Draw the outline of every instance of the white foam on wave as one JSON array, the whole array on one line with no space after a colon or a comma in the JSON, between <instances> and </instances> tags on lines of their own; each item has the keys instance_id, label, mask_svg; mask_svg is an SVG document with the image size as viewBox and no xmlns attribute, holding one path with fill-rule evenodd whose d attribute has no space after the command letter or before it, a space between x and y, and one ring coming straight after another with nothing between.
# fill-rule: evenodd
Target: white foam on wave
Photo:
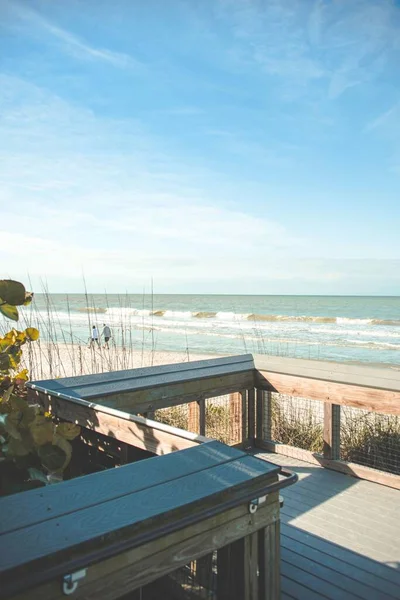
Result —
<instances>
[{"instance_id":1,"label":"white foam on wave","mask_svg":"<svg viewBox=\"0 0 400 600\"><path fill-rule=\"evenodd\" d=\"M220 311L221 312L217 312L215 318L219 320L228 321L240 321L245 320L249 317L249 313L245 314L232 312L228 312Z\"/></svg>"},{"instance_id":2,"label":"white foam on wave","mask_svg":"<svg viewBox=\"0 0 400 600\"><path fill-rule=\"evenodd\" d=\"M166 310L163 315L164 318L191 318L193 314L189 311L180 311Z\"/></svg>"},{"instance_id":3,"label":"white foam on wave","mask_svg":"<svg viewBox=\"0 0 400 600\"><path fill-rule=\"evenodd\" d=\"M362 340L347 339L345 341L353 345L374 349L378 349L387 350L387 349L400 351L400 344L387 343L383 342L366 341Z\"/></svg>"}]
</instances>

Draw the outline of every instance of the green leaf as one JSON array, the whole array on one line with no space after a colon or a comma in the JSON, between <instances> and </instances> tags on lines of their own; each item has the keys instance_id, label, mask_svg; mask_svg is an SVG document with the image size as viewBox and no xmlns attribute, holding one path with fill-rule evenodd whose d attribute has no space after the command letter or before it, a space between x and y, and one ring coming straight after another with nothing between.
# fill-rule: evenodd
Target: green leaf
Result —
<instances>
[{"instance_id":1,"label":"green leaf","mask_svg":"<svg viewBox=\"0 0 400 600\"><path fill-rule=\"evenodd\" d=\"M25 306L29 305L32 302L34 294L33 292L26 292L25 297L25 299L23 305Z\"/></svg>"},{"instance_id":2,"label":"green leaf","mask_svg":"<svg viewBox=\"0 0 400 600\"><path fill-rule=\"evenodd\" d=\"M29 476L30 480L36 481L40 481L44 483L46 485L49 483L47 477L43 472L38 469L31 467L29 469L28 467Z\"/></svg>"},{"instance_id":3,"label":"green leaf","mask_svg":"<svg viewBox=\"0 0 400 600\"><path fill-rule=\"evenodd\" d=\"M7 371L10 367L10 359L8 354L7 353L1 352L0 355L0 370L3 371Z\"/></svg>"},{"instance_id":4,"label":"green leaf","mask_svg":"<svg viewBox=\"0 0 400 600\"><path fill-rule=\"evenodd\" d=\"M48 443L41 446L37 449L38 455L43 465L48 471L53 472L62 469L66 460L66 454L61 448L50 443Z\"/></svg>"},{"instance_id":5,"label":"green leaf","mask_svg":"<svg viewBox=\"0 0 400 600\"><path fill-rule=\"evenodd\" d=\"M5 316L10 319L14 321L18 321L19 319L18 309L14 306L6 303L4 304L1 303L1 297L0 300L0 312Z\"/></svg>"},{"instance_id":6,"label":"green leaf","mask_svg":"<svg viewBox=\"0 0 400 600\"><path fill-rule=\"evenodd\" d=\"M39 338L40 334L38 330L36 328L30 327L25 330L25 333L29 340L34 341L35 341Z\"/></svg>"},{"instance_id":7,"label":"green leaf","mask_svg":"<svg viewBox=\"0 0 400 600\"><path fill-rule=\"evenodd\" d=\"M0 280L0 296L6 303L14 306L23 305L25 301L26 297L26 293L25 288L23 284L19 282L11 280Z\"/></svg>"}]
</instances>

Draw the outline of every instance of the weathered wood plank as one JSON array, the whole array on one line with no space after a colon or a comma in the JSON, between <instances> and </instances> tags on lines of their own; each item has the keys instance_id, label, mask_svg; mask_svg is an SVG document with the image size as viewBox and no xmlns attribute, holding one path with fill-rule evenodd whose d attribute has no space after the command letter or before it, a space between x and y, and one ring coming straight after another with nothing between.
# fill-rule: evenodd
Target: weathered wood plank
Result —
<instances>
[{"instance_id":1,"label":"weathered wood plank","mask_svg":"<svg viewBox=\"0 0 400 600\"><path fill-rule=\"evenodd\" d=\"M98 553L117 544L119 548L123 543L133 544L132 539L137 543L140 539L139 532L148 537L152 535L160 536L160 528L164 527L168 518L179 528L184 515L190 515L192 519L210 506L214 506L214 511L220 509L221 500L228 489L230 500L241 494L244 487L249 488L249 493L265 485L275 477L278 469L252 457L247 456L179 479L179 486L175 480L158 485L54 519L2 535L2 542L8 548L8 552L2 557L1 568L2 572L13 571L13 579L17 571L37 568L41 570L60 564L60 559L71 560L71 546L78 547L80 557L89 554L93 557Z\"/></svg>"},{"instance_id":2,"label":"weathered wood plank","mask_svg":"<svg viewBox=\"0 0 400 600\"><path fill-rule=\"evenodd\" d=\"M256 389L256 438L262 440L263 438L263 433L264 427L263 429L264 411L264 399L265 391Z\"/></svg>"},{"instance_id":3,"label":"weathered wood plank","mask_svg":"<svg viewBox=\"0 0 400 600\"><path fill-rule=\"evenodd\" d=\"M240 443L242 438L242 420L241 399L241 395L237 392L230 395L229 404L230 430L230 438L233 443Z\"/></svg>"},{"instance_id":4,"label":"weathered wood plank","mask_svg":"<svg viewBox=\"0 0 400 600\"><path fill-rule=\"evenodd\" d=\"M308 564L303 565L306 570L313 569L315 565L320 565L328 569L324 575L330 579L333 583L340 582L340 587L344 586L350 591L356 592L363 598L367 598L371 600L391 600L397 597L392 595L399 590L394 586L392 587L388 586L388 582L373 573L374 564L370 561L369 565L370 569L369 571L348 563L344 558L342 560L334 557L319 550L311 545L302 542L289 536L292 528L285 526L282 531L281 538L281 550L287 562L291 562L289 554L286 554L286 550L298 553ZM389 592L385 592L387 587L389 587Z\"/></svg>"},{"instance_id":5,"label":"weathered wood plank","mask_svg":"<svg viewBox=\"0 0 400 600\"><path fill-rule=\"evenodd\" d=\"M179 452L149 459L115 469L111 469L67 481L60 484L32 490L2 499L3 509L0 514L0 534L46 521L50 518L58 518L65 514L84 509L176 479L208 469L243 457L243 452L214 441Z\"/></svg>"},{"instance_id":6,"label":"weathered wood plank","mask_svg":"<svg viewBox=\"0 0 400 600\"><path fill-rule=\"evenodd\" d=\"M199 409L198 402L190 402L188 405L188 430L193 433L199 433Z\"/></svg>"},{"instance_id":7,"label":"weathered wood plank","mask_svg":"<svg viewBox=\"0 0 400 600\"><path fill-rule=\"evenodd\" d=\"M259 559L260 573L260 600L280 600L280 522L278 517L274 522L258 532Z\"/></svg>"},{"instance_id":8,"label":"weathered wood plank","mask_svg":"<svg viewBox=\"0 0 400 600\"><path fill-rule=\"evenodd\" d=\"M205 436L206 434L206 407L205 400L203 399L198 401L199 409L199 431L200 435Z\"/></svg>"},{"instance_id":9,"label":"weathered wood plank","mask_svg":"<svg viewBox=\"0 0 400 600\"><path fill-rule=\"evenodd\" d=\"M86 578L80 584L74 596L78 600L97 600L101 596L102 600L113 600L167 573L209 553L214 549L218 549L219 561L221 557L219 548L224 547L228 544L273 522L278 513L278 505L274 496L253 515L249 515L247 505L240 506L191 526L185 528L142 546L128 551L88 567ZM29 600L60 600L64 598L58 581L53 581L29 590ZM12 600L27 600L27 593L21 593Z\"/></svg>"},{"instance_id":10,"label":"weathered wood plank","mask_svg":"<svg viewBox=\"0 0 400 600\"><path fill-rule=\"evenodd\" d=\"M195 446L210 440L201 436L172 427L159 422L147 420L142 417L132 415L100 405L95 405L83 400L70 401L49 396L37 392L36 400L54 415L62 419L76 423L83 427L117 439L137 447L159 455Z\"/></svg>"},{"instance_id":11,"label":"weathered wood plank","mask_svg":"<svg viewBox=\"0 0 400 600\"><path fill-rule=\"evenodd\" d=\"M254 373L248 370L247 372L194 381L189 384L183 383L149 389L104 395L100 394L91 400L105 406L132 413L148 413L159 409L199 400L232 393L240 389L253 386ZM73 395L69 395L65 392L48 392L54 397L77 401L82 399ZM37 390L30 389L27 394L31 400L35 402Z\"/></svg>"},{"instance_id":12,"label":"weathered wood plank","mask_svg":"<svg viewBox=\"0 0 400 600\"><path fill-rule=\"evenodd\" d=\"M199 377L211 372L214 376L216 371L224 373L224 368L236 365L238 371L254 368L253 356L250 354L245 355L233 356L189 362L176 363L151 367L147 367L85 375L54 379L43 380L34 382L28 382L27 386L42 391L57 391L61 392L67 388L74 389L76 386L81 387L106 384L113 382L117 385L121 382L141 382L140 385L147 379L149 383L145 387L153 387L153 377L159 378L163 376L173 380L177 379L180 380L185 379L189 374L193 375L196 371Z\"/></svg>"},{"instance_id":13,"label":"weathered wood plank","mask_svg":"<svg viewBox=\"0 0 400 600\"><path fill-rule=\"evenodd\" d=\"M293 396L302 397L342 405L360 408L375 412L396 415L400 415L400 391L387 390L370 387L362 387L358 385L338 383L326 380L313 379L299 376L277 373L270 371L259 371L256 376L256 386L263 389Z\"/></svg>"},{"instance_id":14,"label":"weathered wood plank","mask_svg":"<svg viewBox=\"0 0 400 600\"><path fill-rule=\"evenodd\" d=\"M247 398L248 420L248 438L252 441L255 437L255 427L256 423L255 404L255 390L256 389L252 388L247 391Z\"/></svg>"},{"instance_id":15,"label":"weathered wood plank","mask_svg":"<svg viewBox=\"0 0 400 600\"><path fill-rule=\"evenodd\" d=\"M240 392L241 398L242 421L242 425L241 442L245 442L248 438L248 426L247 403L247 390L245 389Z\"/></svg>"},{"instance_id":16,"label":"weathered wood plank","mask_svg":"<svg viewBox=\"0 0 400 600\"><path fill-rule=\"evenodd\" d=\"M338 460L340 459L340 407L341 406L329 403L324 403L324 417L323 440L323 454L324 458Z\"/></svg>"},{"instance_id":17,"label":"weathered wood plank","mask_svg":"<svg viewBox=\"0 0 400 600\"><path fill-rule=\"evenodd\" d=\"M205 390L214 388L212 384L206 384L207 380L219 381L225 377L250 373L253 378L254 365L253 360L248 357L232 357L235 359L214 359L210 361L198 361L194 363L183 363L153 368L137 369L62 379L33 382L29 382L29 388L63 397L74 397L93 401L107 396L116 397L140 392L145 390L155 397L162 397L163 393L162 389L173 387L180 391L172 395L181 395L185 392L195 392L199 382L203 383Z\"/></svg>"},{"instance_id":18,"label":"weathered wood plank","mask_svg":"<svg viewBox=\"0 0 400 600\"><path fill-rule=\"evenodd\" d=\"M395 370L384 368L377 368L370 365L351 365L344 363L293 358L256 355L254 357L255 369L259 371L271 372L312 379L323 380L338 383L387 390L400 391L400 372Z\"/></svg>"}]
</instances>

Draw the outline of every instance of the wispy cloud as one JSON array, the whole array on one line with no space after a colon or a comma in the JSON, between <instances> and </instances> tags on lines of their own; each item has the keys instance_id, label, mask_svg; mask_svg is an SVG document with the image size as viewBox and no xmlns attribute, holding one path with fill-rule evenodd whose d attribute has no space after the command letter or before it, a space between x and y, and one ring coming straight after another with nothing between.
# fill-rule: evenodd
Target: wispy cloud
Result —
<instances>
[{"instance_id":1,"label":"wispy cloud","mask_svg":"<svg viewBox=\"0 0 400 600\"><path fill-rule=\"evenodd\" d=\"M324 92L331 99L338 98L348 90L373 79L381 73L390 59L392 50L399 50L398 34L400 23L398 9L391 0L355 0L345 5L317 0L310 2L300 2L296 0L268 0L264 2L233 0L218 0L219 16L232 23L233 32L239 45L236 54L240 51L243 57L256 64L267 74L275 77L282 87L282 96L291 99L306 93L310 97L313 91L311 85L317 86L314 91Z\"/></svg>"},{"instance_id":2,"label":"wispy cloud","mask_svg":"<svg viewBox=\"0 0 400 600\"><path fill-rule=\"evenodd\" d=\"M387 125L389 121L393 124L397 125L400 129L400 102L398 102L367 124L365 130L370 131L378 129L382 126Z\"/></svg>"},{"instance_id":3,"label":"wispy cloud","mask_svg":"<svg viewBox=\"0 0 400 600\"><path fill-rule=\"evenodd\" d=\"M27 6L15 1L11 3L6 0L11 13L29 26L25 30L32 35L37 35L38 30L46 33L67 53L74 57L86 60L96 60L110 64L117 68L140 67L141 63L127 54L96 47L72 33L60 27Z\"/></svg>"}]
</instances>

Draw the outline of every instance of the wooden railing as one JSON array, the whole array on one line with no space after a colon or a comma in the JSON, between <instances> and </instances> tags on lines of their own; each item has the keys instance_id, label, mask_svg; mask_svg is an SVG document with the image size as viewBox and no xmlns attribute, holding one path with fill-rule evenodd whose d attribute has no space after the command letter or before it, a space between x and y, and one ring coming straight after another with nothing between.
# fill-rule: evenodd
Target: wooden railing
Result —
<instances>
[{"instance_id":1,"label":"wooden railing","mask_svg":"<svg viewBox=\"0 0 400 600\"><path fill-rule=\"evenodd\" d=\"M340 460L341 450L341 407L348 407L391 416L395 418L400 416L400 371L364 366L356 366L318 361L255 356L255 383L259 405L257 409L259 415L263 415L262 424L256 435L255 445L270 451L317 463L321 465L347 474L392 486L400 489L400 475L380 471L366 466ZM319 453L275 442L272 433L272 393L285 395L295 398L311 399L323 404L323 451ZM399 421L399 435L394 434L395 451L400 464L400 419Z\"/></svg>"},{"instance_id":2,"label":"wooden railing","mask_svg":"<svg viewBox=\"0 0 400 600\"><path fill-rule=\"evenodd\" d=\"M60 380L52 381L53 389L40 387L41 382L31 385L33 392L43 397L45 388L61 418L76 418L77 404L80 400L87 406L79 408L80 423L95 421L93 428L103 434L113 430L114 436L128 442L134 430L143 448L160 454L174 446L174 438L181 438L176 449L202 442L204 435L247 448L256 447L272 452L288 455L355 476L395 487L400 489L400 475L341 460L340 420L342 407L348 407L400 418L400 371L307 360L246 355L224 358ZM323 444L318 452L292 446L273 439L273 397L278 394L315 401L315 406L323 404ZM190 440L181 431L158 423L166 417L163 411L180 407L185 413L184 428L196 435ZM113 412L121 411L133 415L123 434L120 426L113 429ZM400 443L394 435L395 452L400 457ZM57 402L54 398L69 399L72 403ZM175 425L171 414L165 422Z\"/></svg>"}]
</instances>

